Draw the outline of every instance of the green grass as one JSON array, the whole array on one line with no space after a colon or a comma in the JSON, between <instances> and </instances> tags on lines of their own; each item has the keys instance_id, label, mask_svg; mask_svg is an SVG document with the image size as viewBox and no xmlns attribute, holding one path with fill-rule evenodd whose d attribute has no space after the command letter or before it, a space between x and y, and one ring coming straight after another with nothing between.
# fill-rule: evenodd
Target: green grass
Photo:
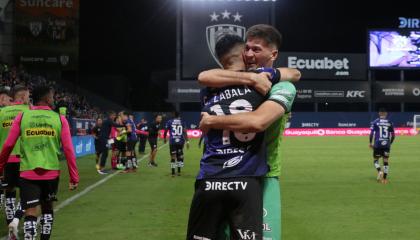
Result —
<instances>
[{"instance_id":1,"label":"green grass","mask_svg":"<svg viewBox=\"0 0 420 240\"><path fill-rule=\"evenodd\" d=\"M334 240L377 240L411 240L420 239L420 189L419 185L420 179L420 137L399 137L392 149L390 165L390 183L387 185L377 184L370 150L368 149L366 137L290 137L284 139L282 179L282 204L283 240ZM198 170L201 150L197 148L197 141L193 141L190 150L185 151L186 164L183 176L173 178L169 177L169 152L167 145L158 151L158 168L150 168L146 166L146 159L141 162L141 167L137 173L119 174L62 209L57 213L52 239L104 240L114 239L180 240L185 238L186 227L195 176ZM67 190L68 179L67 170L64 164L59 195L59 200L64 200L106 176L100 176L95 172L93 156L77 159L81 177L80 187L75 193ZM5 229L0 229L1 236L5 235ZM1 215L0 221L4 221Z\"/></svg>"}]
</instances>

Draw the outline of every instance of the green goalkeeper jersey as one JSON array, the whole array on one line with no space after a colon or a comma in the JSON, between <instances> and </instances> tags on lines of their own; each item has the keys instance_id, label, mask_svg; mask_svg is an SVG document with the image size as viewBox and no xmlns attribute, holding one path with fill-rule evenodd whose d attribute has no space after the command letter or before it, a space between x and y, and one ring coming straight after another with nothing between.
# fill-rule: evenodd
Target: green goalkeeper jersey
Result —
<instances>
[{"instance_id":1,"label":"green goalkeeper jersey","mask_svg":"<svg viewBox=\"0 0 420 240\"><path fill-rule=\"evenodd\" d=\"M282 117L275 122L266 130L265 134L267 150L267 159L270 169L266 176L267 177L279 177L281 173L281 163L280 150L283 132L286 124L288 120L288 114L291 110L292 105L296 94L296 88L292 83L288 82L280 82L273 86L269 94L268 100L276 102L283 106L286 112Z\"/></svg>"}]
</instances>

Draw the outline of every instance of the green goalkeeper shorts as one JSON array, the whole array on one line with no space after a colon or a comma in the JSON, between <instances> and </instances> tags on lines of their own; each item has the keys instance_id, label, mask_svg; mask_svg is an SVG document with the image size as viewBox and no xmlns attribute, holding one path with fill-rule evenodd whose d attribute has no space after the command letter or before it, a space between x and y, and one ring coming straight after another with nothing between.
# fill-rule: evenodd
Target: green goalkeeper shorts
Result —
<instances>
[{"instance_id":1,"label":"green goalkeeper shorts","mask_svg":"<svg viewBox=\"0 0 420 240\"><path fill-rule=\"evenodd\" d=\"M278 177L264 177L263 202L263 240L281 240L281 208L280 185ZM230 239L230 235L229 226L226 226L225 230L217 240L226 240Z\"/></svg>"},{"instance_id":2,"label":"green goalkeeper shorts","mask_svg":"<svg viewBox=\"0 0 420 240\"><path fill-rule=\"evenodd\" d=\"M280 185L278 177L264 177L263 202L263 240L281 240L281 208Z\"/></svg>"}]
</instances>

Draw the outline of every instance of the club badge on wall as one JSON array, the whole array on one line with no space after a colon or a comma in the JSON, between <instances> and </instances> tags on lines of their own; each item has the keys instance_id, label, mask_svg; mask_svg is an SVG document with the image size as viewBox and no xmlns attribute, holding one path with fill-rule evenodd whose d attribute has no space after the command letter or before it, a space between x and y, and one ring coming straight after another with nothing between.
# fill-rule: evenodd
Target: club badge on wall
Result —
<instances>
[{"instance_id":1,"label":"club badge on wall","mask_svg":"<svg viewBox=\"0 0 420 240\"><path fill-rule=\"evenodd\" d=\"M237 11L235 15L225 10L219 14L214 11L210 16L209 14L210 19L210 23L215 25L210 25L206 27L206 37L208 46L211 54L219 66L221 65L217 58L215 51L215 47L218 40L219 40L224 36L229 34L236 35L245 40L245 36L246 28L243 26L237 25L234 23L240 24L242 16Z\"/></svg>"},{"instance_id":2,"label":"club badge on wall","mask_svg":"<svg viewBox=\"0 0 420 240\"><path fill-rule=\"evenodd\" d=\"M39 36L40 32L41 33L43 26L42 22L30 22L29 24L29 28L33 36L35 37Z\"/></svg>"}]
</instances>

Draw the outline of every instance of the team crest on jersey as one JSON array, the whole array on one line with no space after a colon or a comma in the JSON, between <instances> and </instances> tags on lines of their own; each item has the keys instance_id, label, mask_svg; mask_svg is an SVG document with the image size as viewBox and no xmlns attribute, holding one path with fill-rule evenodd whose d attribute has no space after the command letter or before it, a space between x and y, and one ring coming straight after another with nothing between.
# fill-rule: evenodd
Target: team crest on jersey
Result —
<instances>
[{"instance_id":1,"label":"team crest on jersey","mask_svg":"<svg viewBox=\"0 0 420 240\"><path fill-rule=\"evenodd\" d=\"M244 156L237 156L229 160L224 163L223 168L230 168L235 166L239 164L242 160L242 157Z\"/></svg>"},{"instance_id":2,"label":"team crest on jersey","mask_svg":"<svg viewBox=\"0 0 420 240\"><path fill-rule=\"evenodd\" d=\"M206 37L209 50L214 59L220 67L221 65L217 58L215 51L215 47L218 40L219 40L224 36L229 34L236 35L245 40L245 36L246 28L243 26L232 24L232 23L240 23L243 16L238 13L234 14L226 10L219 13L213 12L210 16L211 20L209 21L212 23L217 23L219 24L211 25L206 27ZM220 23L224 21L226 23Z\"/></svg>"},{"instance_id":3,"label":"team crest on jersey","mask_svg":"<svg viewBox=\"0 0 420 240\"><path fill-rule=\"evenodd\" d=\"M43 26L42 22L30 22L29 25L30 30L33 36L37 37L41 32L43 27Z\"/></svg>"}]
</instances>

